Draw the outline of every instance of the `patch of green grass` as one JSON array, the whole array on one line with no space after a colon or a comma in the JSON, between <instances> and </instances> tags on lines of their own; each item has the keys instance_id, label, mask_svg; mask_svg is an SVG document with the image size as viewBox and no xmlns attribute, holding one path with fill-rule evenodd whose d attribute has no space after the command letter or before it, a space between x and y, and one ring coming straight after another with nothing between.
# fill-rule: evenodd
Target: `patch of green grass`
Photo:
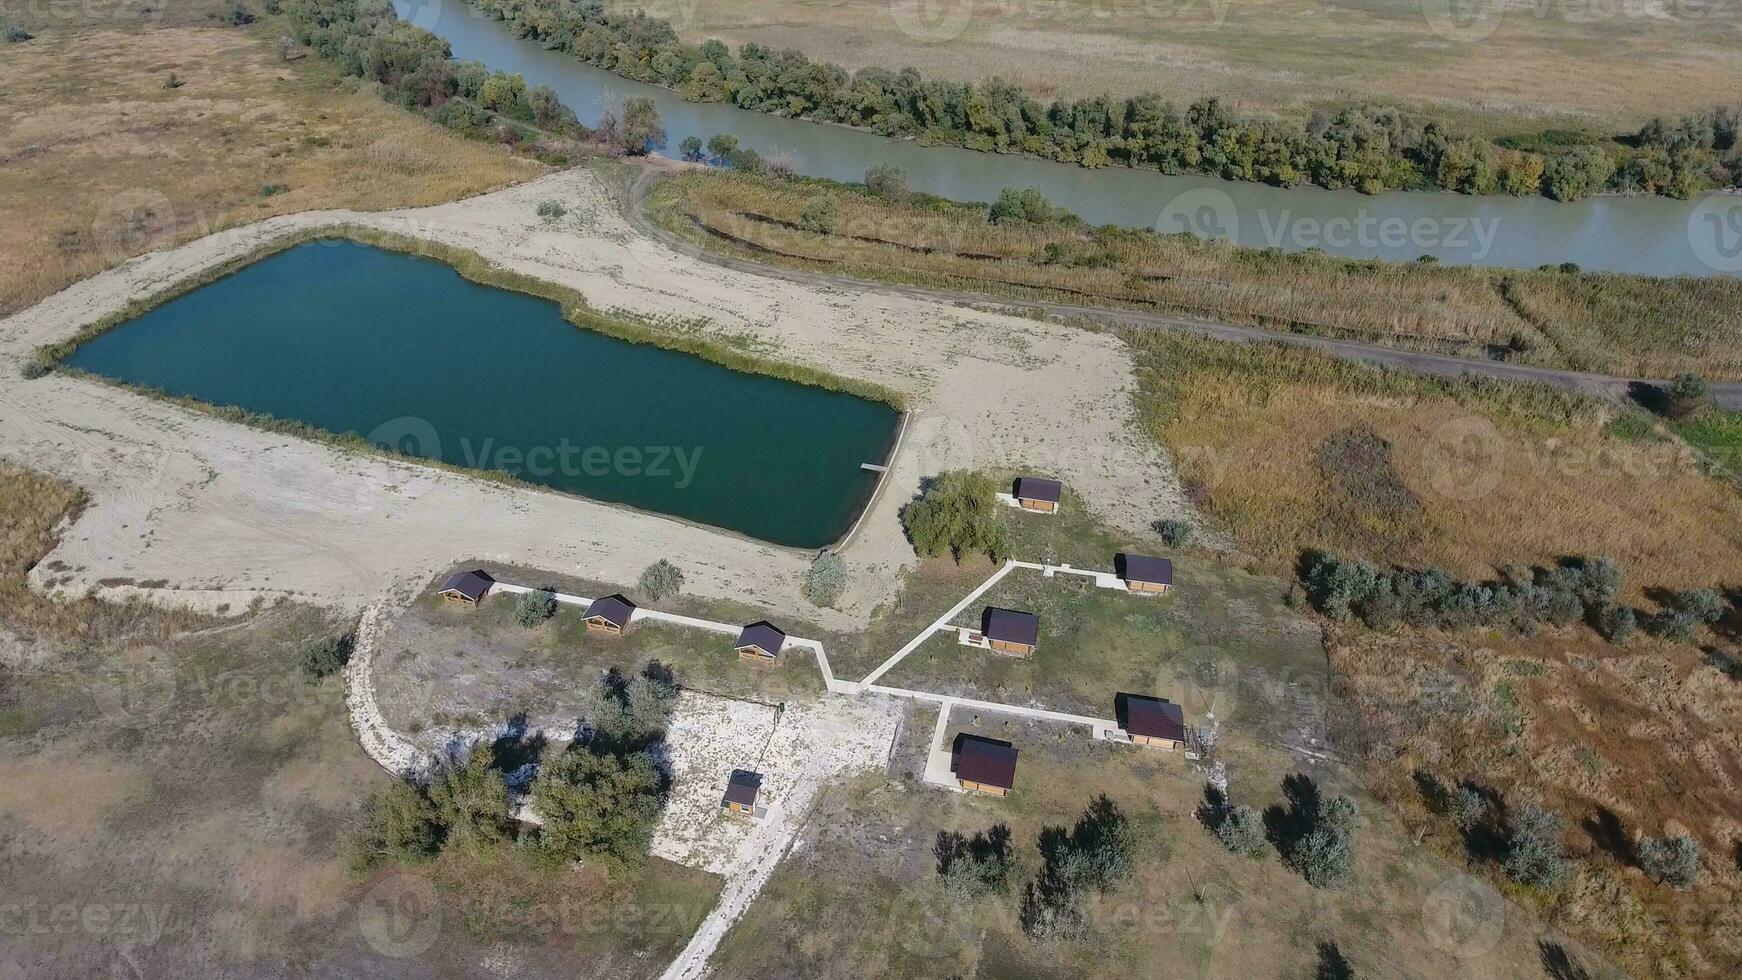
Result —
<instances>
[{"instance_id":1,"label":"patch of green grass","mask_svg":"<svg viewBox=\"0 0 1742 980\"><path fill-rule=\"evenodd\" d=\"M1721 467L1735 473L1742 462L1742 412L1737 412L1711 408L1691 420L1672 424L1673 429L1684 439L1713 460Z\"/></svg>"}]
</instances>

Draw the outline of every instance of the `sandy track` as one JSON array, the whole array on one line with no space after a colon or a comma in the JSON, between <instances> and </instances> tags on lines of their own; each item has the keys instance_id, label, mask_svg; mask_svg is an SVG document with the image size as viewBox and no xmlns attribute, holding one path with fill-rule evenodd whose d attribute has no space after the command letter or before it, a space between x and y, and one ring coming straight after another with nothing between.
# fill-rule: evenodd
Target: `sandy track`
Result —
<instances>
[{"instance_id":1,"label":"sandy track","mask_svg":"<svg viewBox=\"0 0 1742 980\"><path fill-rule=\"evenodd\" d=\"M24 381L18 367L30 352L165 286L237 256L290 231L350 222L474 250L506 267L577 288L596 306L648 317L706 321L706 328L768 346L788 360L898 388L914 398L907 440L884 491L845 553L853 583L840 611L811 614L830 628L852 628L893 593L898 567L912 560L896 515L924 476L954 465L1018 465L1064 478L1101 520L1135 530L1185 507L1172 469L1134 424L1131 359L1116 338L886 293L820 289L698 262L636 231L595 176L574 170L489 195L431 208L381 213L313 212L270 220L141 257L76 285L0 323L0 454L75 482L90 492L94 504L35 572L35 581L207 607L284 594L354 608L388 591L407 596L443 567L468 556L554 569L609 581L633 581L654 558L670 557L685 568L689 591L781 609L809 609L797 591L808 555L629 509L493 483L254 430L103 385L60 376ZM567 203L571 213L553 224L538 220L535 205L551 197Z\"/></svg>"}]
</instances>

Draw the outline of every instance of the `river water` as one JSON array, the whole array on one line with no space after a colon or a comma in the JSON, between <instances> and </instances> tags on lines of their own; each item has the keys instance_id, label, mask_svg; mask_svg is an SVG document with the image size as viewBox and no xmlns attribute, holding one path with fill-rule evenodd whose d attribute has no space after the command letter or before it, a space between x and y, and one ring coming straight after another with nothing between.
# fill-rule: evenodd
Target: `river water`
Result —
<instances>
[{"instance_id":1,"label":"river water","mask_svg":"<svg viewBox=\"0 0 1742 980\"><path fill-rule=\"evenodd\" d=\"M1524 268L1572 261L1584 269L1662 275L1742 274L1742 195L1711 195L1691 201L1647 197L1605 197L1566 205L1543 198L1477 197L1441 193L1403 192L1369 195L1311 187L1283 188L1197 176L1170 176L1118 167L1091 170L1015 156L919 145L846 128L788 119L717 104L694 104L661 87L630 81L520 38L460 0L394 0L400 16L449 40L455 56L524 75L529 85L547 84L589 125L633 95L650 96L657 102L667 134L666 155L676 157L679 140L730 132L767 158L784 158L801 174L855 182L876 162L903 168L913 189L959 200L992 200L1004 186L1037 187L1052 201L1089 221L1229 238L1247 246L1301 250L1314 248L1349 257L1409 260L1428 254L1445 263Z\"/></svg>"}]
</instances>

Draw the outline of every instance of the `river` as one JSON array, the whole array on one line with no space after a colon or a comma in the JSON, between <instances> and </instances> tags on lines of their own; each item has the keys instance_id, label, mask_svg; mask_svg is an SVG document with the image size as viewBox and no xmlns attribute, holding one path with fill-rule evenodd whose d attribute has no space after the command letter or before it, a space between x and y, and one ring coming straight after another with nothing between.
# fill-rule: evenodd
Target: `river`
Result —
<instances>
[{"instance_id":1,"label":"river","mask_svg":"<svg viewBox=\"0 0 1742 980\"><path fill-rule=\"evenodd\" d=\"M1524 268L1572 261L1584 269L1659 275L1709 275L1742 273L1742 195L1711 195L1690 201L1651 197L1606 197L1568 204L1542 198L1475 197L1445 193L1399 192L1371 195L1306 186L1288 189L1200 176L1171 176L1119 167L1092 170L1016 156L920 145L852 129L772 116L724 105L688 103L671 90L625 79L514 35L502 24L481 14L462 0L393 0L400 16L449 40L455 56L524 75L529 85L547 84L589 125L633 95L650 96L657 102L668 138L663 152L673 157L682 138L729 132L767 158L784 158L801 174L855 182L876 162L903 168L913 189L959 200L990 200L1005 186L1040 188L1050 200L1094 223L1188 231L1252 246L1300 250L1314 248L1349 257L1411 260L1429 254L1444 263Z\"/></svg>"}]
</instances>

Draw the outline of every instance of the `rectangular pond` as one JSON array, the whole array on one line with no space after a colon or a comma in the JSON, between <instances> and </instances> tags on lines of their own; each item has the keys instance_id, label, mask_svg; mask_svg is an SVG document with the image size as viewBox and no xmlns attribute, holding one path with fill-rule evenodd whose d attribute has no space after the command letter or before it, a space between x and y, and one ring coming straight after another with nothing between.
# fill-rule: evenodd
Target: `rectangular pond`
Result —
<instances>
[{"instance_id":1,"label":"rectangular pond","mask_svg":"<svg viewBox=\"0 0 1742 980\"><path fill-rule=\"evenodd\" d=\"M859 464L884 462L900 417L893 407L864 398L728 368L693 355L625 341L575 326L549 300L470 282L445 263L342 240L300 244L169 301L83 344L65 360L72 367L175 395L303 423L334 433L353 433L402 452L476 470L499 471L559 490L726 528L777 544L813 548L831 544L848 530L874 490L877 475ZM588 533L586 528L551 528L552 535Z\"/></svg>"}]
</instances>

